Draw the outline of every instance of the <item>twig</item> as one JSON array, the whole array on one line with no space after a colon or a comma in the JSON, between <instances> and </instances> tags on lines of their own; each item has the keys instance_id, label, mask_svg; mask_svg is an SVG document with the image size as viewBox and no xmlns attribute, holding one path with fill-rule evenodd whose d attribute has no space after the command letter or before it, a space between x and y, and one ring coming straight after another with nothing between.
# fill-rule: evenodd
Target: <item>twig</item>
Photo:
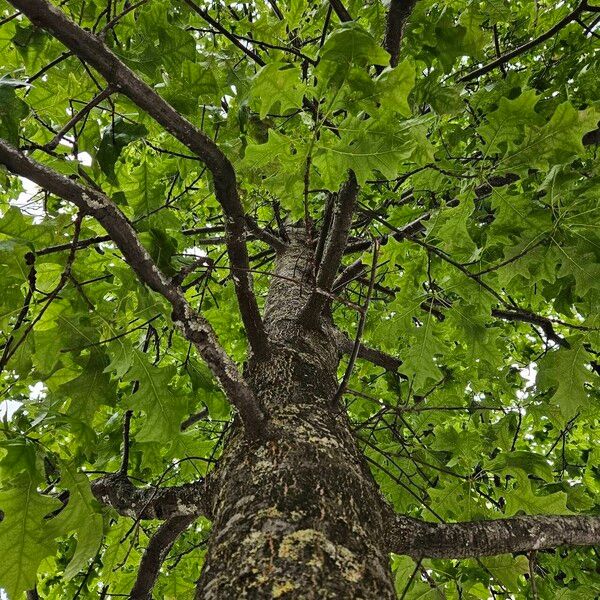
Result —
<instances>
[{"instance_id":1,"label":"twig","mask_svg":"<svg viewBox=\"0 0 600 600\"><path fill-rule=\"evenodd\" d=\"M129 462L130 448L130 427L133 410L127 410L124 415L123 434L123 449L122 460L119 472L120 475L125 476L127 475Z\"/></svg>"},{"instance_id":2,"label":"twig","mask_svg":"<svg viewBox=\"0 0 600 600\"><path fill-rule=\"evenodd\" d=\"M572 11L548 30L536 38L518 47L483 66L459 78L458 82L467 82L476 79L498 67L508 62L514 58L524 53L530 49L542 43L550 38L579 17L580 14L586 10L594 10L588 6L586 0L584 0Z\"/></svg>"},{"instance_id":3,"label":"twig","mask_svg":"<svg viewBox=\"0 0 600 600\"><path fill-rule=\"evenodd\" d=\"M68 121L59 131L52 140L43 146L43 150L51 151L55 149L66 134L97 105L111 95L115 91L110 85L99 93L85 106Z\"/></svg>"},{"instance_id":4,"label":"twig","mask_svg":"<svg viewBox=\"0 0 600 600\"><path fill-rule=\"evenodd\" d=\"M377 263L379 251L379 243L375 240L373 246L372 264L369 284L364 305L363 311L360 315L355 338L354 345L347 367L342 380L331 402L335 404L341 399L347 388L359 351L366 321L367 314L374 286L377 267Z\"/></svg>"}]
</instances>

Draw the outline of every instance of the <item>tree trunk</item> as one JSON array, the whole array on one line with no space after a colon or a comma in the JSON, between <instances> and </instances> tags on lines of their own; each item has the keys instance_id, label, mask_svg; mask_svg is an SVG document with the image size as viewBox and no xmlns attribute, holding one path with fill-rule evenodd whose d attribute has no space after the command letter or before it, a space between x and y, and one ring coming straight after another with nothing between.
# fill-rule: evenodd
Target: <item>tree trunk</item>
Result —
<instances>
[{"instance_id":1,"label":"tree trunk","mask_svg":"<svg viewBox=\"0 0 600 600\"><path fill-rule=\"evenodd\" d=\"M251 443L246 439L240 426L235 425L211 485L214 492L212 512L214 518L213 531L196 597L203 600L245 598L391 599L395 597L389 565L389 558L383 547L381 497L354 439L345 412L332 403L337 387L337 370L339 359L332 323L326 318L315 328L307 329L298 324L298 316L313 286L313 259L311 250L300 230L293 228L291 246L278 259L265 311L265 321L270 341L270 356L267 361L249 365L249 374L253 389L271 416L269 427L271 434L267 441Z\"/></svg>"}]
</instances>

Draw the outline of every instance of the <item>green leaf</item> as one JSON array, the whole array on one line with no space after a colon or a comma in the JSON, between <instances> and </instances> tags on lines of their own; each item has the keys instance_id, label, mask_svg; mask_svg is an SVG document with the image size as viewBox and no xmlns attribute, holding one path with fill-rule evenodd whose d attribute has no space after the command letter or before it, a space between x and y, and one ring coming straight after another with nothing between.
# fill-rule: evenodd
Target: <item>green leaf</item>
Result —
<instances>
[{"instance_id":1,"label":"green leaf","mask_svg":"<svg viewBox=\"0 0 600 600\"><path fill-rule=\"evenodd\" d=\"M497 581L510 591L518 591L520 587L520 582L523 575L529 572L529 562L526 556L498 555L500 556L482 558L481 561Z\"/></svg>"},{"instance_id":2,"label":"green leaf","mask_svg":"<svg viewBox=\"0 0 600 600\"><path fill-rule=\"evenodd\" d=\"M135 439L141 442L148 442L152 441L165 443L172 440L179 432L181 422L185 419L186 401L180 394L176 394L170 389L169 385L174 375L174 369L169 367L159 368L150 364L146 355L136 350L133 355L133 365L125 377L129 381L137 381L139 385L137 390L128 400L125 405L128 409L144 411L145 415L144 424Z\"/></svg>"},{"instance_id":3,"label":"green leaf","mask_svg":"<svg viewBox=\"0 0 600 600\"><path fill-rule=\"evenodd\" d=\"M586 382L591 381L592 374L586 367L588 356L580 338L574 338L569 349L563 348L549 352L539 362L539 367L536 384L541 390L551 390L550 401L560 407L561 412L566 420L572 418L578 410L589 402L584 386Z\"/></svg>"},{"instance_id":4,"label":"green leaf","mask_svg":"<svg viewBox=\"0 0 600 600\"><path fill-rule=\"evenodd\" d=\"M67 489L69 493L68 501L66 506L57 517L49 521L49 526L56 537L73 531L77 536L77 544L75 552L65 571L64 576L67 581L73 577L84 568L89 560L95 557L102 541L103 529L103 519L100 511L100 507L91 492L88 478L85 474L76 472L71 465L63 465L61 469L61 487Z\"/></svg>"},{"instance_id":5,"label":"green leaf","mask_svg":"<svg viewBox=\"0 0 600 600\"><path fill-rule=\"evenodd\" d=\"M263 119L272 111L284 115L291 109L301 108L305 87L301 82L301 75L299 69L293 65L286 63L272 62L261 68L253 80L251 88L251 96L252 104L258 107L259 118Z\"/></svg>"},{"instance_id":6,"label":"green leaf","mask_svg":"<svg viewBox=\"0 0 600 600\"><path fill-rule=\"evenodd\" d=\"M44 517L61 506L60 501L38 493L34 479L24 475L16 485L0 492L0 546L5 550L0 565L0 587L4 589L10 598L18 598L25 591L34 588L38 567L43 559L54 553L56 546L53 537L48 535L49 530Z\"/></svg>"},{"instance_id":7,"label":"green leaf","mask_svg":"<svg viewBox=\"0 0 600 600\"><path fill-rule=\"evenodd\" d=\"M365 120L357 118L348 118L341 126L341 139L332 135L322 139L315 154L314 164L318 169L325 185L329 189L334 190L338 188L346 172L350 169L354 171L360 186L375 173L381 173L386 179L393 179L398 175L403 163L407 161L423 164L429 162L432 157L430 145L426 138L427 118L418 118L395 122L380 122L376 120Z\"/></svg>"},{"instance_id":8,"label":"green leaf","mask_svg":"<svg viewBox=\"0 0 600 600\"><path fill-rule=\"evenodd\" d=\"M600 117L598 111L594 108L578 111L569 102L565 102L556 108L549 122L541 127L533 126L526 127L524 140L500 162L501 169L506 172L526 173L530 168L548 169L549 164L563 164L584 153L585 149L582 143L584 134L596 128Z\"/></svg>"},{"instance_id":9,"label":"green leaf","mask_svg":"<svg viewBox=\"0 0 600 600\"><path fill-rule=\"evenodd\" d=\"M541 116L534 111L540 97L535 90L527 90L515 99L501 98L497 109L487 115L487 123L479 127L478 131L485 141L487 154L504 153L517 147L524 134L525 127L534 124L540 124L544 121Z\"/></svg>"},{"instance_id":10,"label":"green leaf","mask_svg":"<svg viewBox=\"0 0 600 600\"><path fill-rule=\"evenodd\" d=\"M0 136L13 145L18 146L19 142L20 121L29 114L29 107L17 94L15 86L0 78Z\"/></svg>"},{"instance_id":11,"label":"green leaf","mask_svg":"<svg viewBox=\"0 0 600 600\"><path fill-rule=\"evenodd\" d=\"M516 486L506 492L506 508L505 512L506 516L512 516L522 512L526 514L548 514L567 515L572 513L567 507L567 494L563 492L557 492L545 495L541 495L534 493L531 482L525 473L519 472L516 476Z\"/></svg>"},{"instance_id":12,"label":"green leaf","mask_svg":"<svg viewBox=\"0 0 600 600\"><path fill-rule=\"evenodd\" d=\"M96 154L96 158L101 169L110 179L115 180L115 165L123 149L129 144L137 140L142 138L148 134L147 128L143 125L126 121L119 116L111 125L104 130L98 150Z\"/></svg>"},{"instance_id":13,"label":"green leaf","mask_svg":"<svg viewBox=\"0 0 600 600\"><path fill-rule=\"evenodd\" d=\"M407 117L411 115L411 109L408 102L408 97L414 86L415 82L415 69L414 65L405 60L394 68L385 68L376 80L377 91L380 98L381 108L391 110L397 112L401 115Z\"/></svg>"},{"instance_id":14,"label":"green leaf","mask_svg":"<svg viewBox=\"0 0 600 600\"><path fill-rule=\"evenodd\" d=\"M345 65L354 64L366 66L370 64L381 65L386 65L390 59L388 53L382 49L379 43L355 21L350 21L337 28L329 35L318 55L322 61Z\"/></svg>"}]
</instances>

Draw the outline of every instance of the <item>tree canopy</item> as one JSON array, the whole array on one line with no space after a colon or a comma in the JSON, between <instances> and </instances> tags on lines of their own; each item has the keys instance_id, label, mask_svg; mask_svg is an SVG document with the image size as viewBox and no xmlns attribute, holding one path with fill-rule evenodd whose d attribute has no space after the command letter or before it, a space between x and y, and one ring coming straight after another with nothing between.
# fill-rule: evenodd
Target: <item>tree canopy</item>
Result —
<instances>
[{"instance_id":1,"label":"tree canopy","mask_svg":"<svg viewBox=\"0 0 600 600\"><path fill-rule=\"evenodd\" d=\"M0 258L3 292L0 296L0 417L0 585L12 600L37 587L40 598L88 598L127 595L135 580L143 551L160 523L123 515L98 501L89 483L107 473L127 474L136 485L164 486L195 482L213 469L235 412L248 424L260 420L236 378L251 351L261 353L263 332L256 318L270 284L275 249L283 223L299 223L315 233L330 217L332 197L343 195L350 171L359 190L343 266L325 281L336 325L347 332L348 359L341 364L344 399L358 441L382 491L399 514L439 523L531 515L600 514L599 394L600 352L600 218L598 208L599 36L600 8L586 2L444 0L312 2L293 0L227 3L186 0L64 0L48 23L35 22L44 0L0 2L0 164ZM597 550L590 548L453 560L392 556L398 593L401 598L597 598L600 592ZM191 598L211 523L202 518L175 543L153 591L158 598ZM126 221L141 246L115 234ZM95 35L75 35L61 18ZM213 337L227 351L227 360L216 353ZM145 248L158 270L142 261ZM109 197L125 219L103 203ZM97 195L80 195L79 183ZM240 404L229 405L234 388Z\"/></svg>"}]
</instances>

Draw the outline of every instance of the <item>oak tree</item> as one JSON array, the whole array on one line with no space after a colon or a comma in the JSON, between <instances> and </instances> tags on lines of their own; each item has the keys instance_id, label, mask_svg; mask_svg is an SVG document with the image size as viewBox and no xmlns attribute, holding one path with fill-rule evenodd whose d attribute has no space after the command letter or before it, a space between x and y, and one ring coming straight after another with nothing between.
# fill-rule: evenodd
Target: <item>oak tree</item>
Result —
<instances>
[{"instance_id":1,"label":"oak tree","mask_svg":"<svg viewBox=\"0 0 600 600\"><path fill-rule=\"evenodd\" d=\"M599 367L600 223L598 212L599 8L589 0L489 0L274 0L232 3L192 0L0 0L0 259L1 271L0 587L9 598L365 598L578 598L598 598L600 528Z\"/></svg>"}]
</instances>

